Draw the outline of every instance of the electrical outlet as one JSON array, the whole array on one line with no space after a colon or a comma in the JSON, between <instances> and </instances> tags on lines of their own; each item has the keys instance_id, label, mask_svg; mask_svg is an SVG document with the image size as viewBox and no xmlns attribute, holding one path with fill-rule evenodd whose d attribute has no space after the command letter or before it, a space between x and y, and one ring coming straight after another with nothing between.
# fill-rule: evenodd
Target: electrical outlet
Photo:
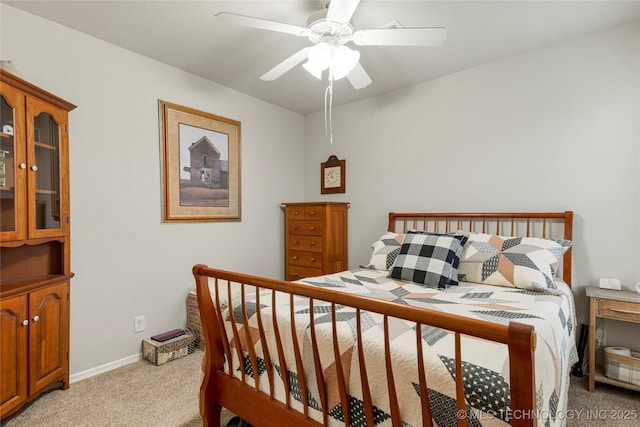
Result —
<instances>
[{"instance_id":1,"label":"electrical outlet","mask_svg":"<svg viewBox=\"0 0 640 427\"><path fill-rule=\"evenodd\" d=\"M136 316L134 319L134 332L140 332L145 330L145 317L146 316L142 315L140 316Z\"/></svg>"}]
</instances>

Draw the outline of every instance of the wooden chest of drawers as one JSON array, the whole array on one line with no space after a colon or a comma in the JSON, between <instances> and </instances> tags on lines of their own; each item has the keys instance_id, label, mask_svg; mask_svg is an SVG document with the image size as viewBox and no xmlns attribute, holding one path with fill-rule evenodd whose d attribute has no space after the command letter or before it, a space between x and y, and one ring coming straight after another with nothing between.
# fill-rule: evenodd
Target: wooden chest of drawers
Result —
<instances>
[{"instance_id":1,"label":"wooden chest of drawers","mask_svg":"<svg viewBox=\"0 0 640 427\"><path fill-rule=\"evenodd\" d=\"M311 202L307 203L284 203L285 215L285 279L289 281L346 270L348 266L347 215L348 203L332 202Z\"/></svg>"}]
</instances>

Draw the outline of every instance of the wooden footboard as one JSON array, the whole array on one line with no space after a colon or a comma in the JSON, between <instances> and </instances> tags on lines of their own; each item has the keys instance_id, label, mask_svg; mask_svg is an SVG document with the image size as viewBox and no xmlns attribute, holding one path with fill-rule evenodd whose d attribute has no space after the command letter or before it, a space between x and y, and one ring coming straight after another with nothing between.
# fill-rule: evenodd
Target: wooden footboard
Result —
<instances>
[{"instance_id":1,"label":"wooden footboard","mask_svg":"<svg viewBox=\"0 0 640 427\"><path fill-rule=\"evenodd\" d=\"M354 356L359 359L360 372L350 374L361 378L362 411L344 410L344 425L349 426L357 412L363 413L364 425L373 426L376 402L372 400L371 377L386 376L389 413L393 427L402 426L401 409L403 402L399 401L392 367L389 325L394 318L415 322L417 357L415 379L421 402L422 426L433 426L428 389L429 377L423 362L422 327L426 325L451 331L455 334L455 370L456 418L459 426L467 426L470 410L465 402L462 366L461 335L507 344L509 351L511 426L532 426L536 423L534 359L536 335L531 326L513 322L507 326L420 308L304 285L208 268L202 264L192 268L197 284L197 294L205 342L205 372L200 394L200 409L205 426L220 427L220 413L223 406L255 426L320 426L329 424L327 396L329 385L338 387L342 408L350 408L349 387L339 351L335 352L335 377L327 378L322 370L314 319L314 307L329 304L332 320L334 348L339 348L335 312L336 306L347 306L355 309ZM289 332L294 335L285 337L279 329L275 311L262 313L260 298L276 298L276 294L289 296L293 305L294 298L302 297L308 299L308 332L312 354L301 350L295 326ZM384 318L384 350L387 362L386 372L367 372L361 320L363 313L377 313ZM312 382L319 391L320 417L310 406L308 393L301 392L299 401L293 401L288 392L283 402L277 400L274 382L279 372L296 371L296 385L304 392ZM232 286L241 288L242 303L228 319L223 318L225 300L232 295ZM275 336L275 346L267 345L265 325L271 317ZM294 363L284 357L284 339L293 344ZM245 374L266 371L269 385L259 384L258 375ZM284 389L292 387L290 375L283 374ZM250 315L257 315L257 323L246 328ZM290 321L295 325L297 313L289 313ZM231 322L231 328L224 328L225 320ZM317 368L310 372L309 363ZM247 304L250 294L256 296ZM232 366L234 359L240 366Z\"/></svg>"}]
</instances>

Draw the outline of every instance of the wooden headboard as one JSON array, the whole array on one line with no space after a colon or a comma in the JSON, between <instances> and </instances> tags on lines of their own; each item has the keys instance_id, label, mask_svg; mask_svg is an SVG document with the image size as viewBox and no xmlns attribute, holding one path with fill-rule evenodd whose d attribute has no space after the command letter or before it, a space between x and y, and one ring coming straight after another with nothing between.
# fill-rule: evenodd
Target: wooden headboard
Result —
<instances>
[{"instance_id":1,"label":"wooden headboard","mask_svg":"<svg viewBox=\"0 0 640 427\"><path fill-rule=\"evenodd\" d=\"M411 229L441 233L453 232L460 230L471 232L511 236L534 237L557 239L572 240L573 211L538 213L521 212L517 213L401 213L389 212L388 232L404 233ZM571 246L564 255L562 266L562 279L571 287L572 255Z\"/></svg>"}]
</instances>

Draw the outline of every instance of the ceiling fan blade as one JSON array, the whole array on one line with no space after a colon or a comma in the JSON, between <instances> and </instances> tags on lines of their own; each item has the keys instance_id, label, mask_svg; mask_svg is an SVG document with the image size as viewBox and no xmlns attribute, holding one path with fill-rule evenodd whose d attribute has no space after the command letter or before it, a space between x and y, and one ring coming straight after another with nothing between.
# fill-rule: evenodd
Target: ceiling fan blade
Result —
<instances>
[{"instance_id":1,"label":"ceiling fan blade","mask_svg":"<svg viewBox=\"0 0 640 427\"><path fill-rule=\"evenodd\" d=\"M269 20L252 17L226 12L221 12L216 15L217 20L241 26L261 29L285 33L305 37L309 34L307 28Z\"/></svg>"},{"instance_id":2,"label":"ceiling fan blade","mask_svg":"<svg viewBox=\"0 0 640 427\"><path fill-rule=\"evenodd\" d=\"M353 33L353 41L356 45L363 46L369 46L373 45L382 46L440 46L446 38L446 28L440 27L435 27L431 28L404 28L394 29L390 28L384 29L380 29L360 30Z\"/></svg>"},{"instance_id":3,"label":"ceiling fan blade","mask_svg":"<svg viewBox=\"0 0 640 427\"><path fill-rule=\"evenodd\" d=\"M266 73L260 77L261 80L266 81L271 81L275 80L284 74L303 61L308 58L308 51L311 47L305 47L292 55L274 67Z\"/></svg>"},{"instance_id":4,"label":"ceiling fan blade","mask_svg":"<svg viewBox=\"0 0 640 427\"><path fill-rule=\"evenodd\" d=\"M347 78L352 85L356 89L361 89L367 86L372 83L371 79L359 62L354 69L347 75Z\"/></svg>"},{"instance_id":5,"label":"ceiling fan blade","mask_svg":"<svg viewBox=\"0 0 640 427\"><path fill-rule=\"evenodd\" d=\"M327 19L340 23L348 23L351 19L360 1L361 0L331 0L329 4L327 15Z\"/></svg>"}]
</instances>

